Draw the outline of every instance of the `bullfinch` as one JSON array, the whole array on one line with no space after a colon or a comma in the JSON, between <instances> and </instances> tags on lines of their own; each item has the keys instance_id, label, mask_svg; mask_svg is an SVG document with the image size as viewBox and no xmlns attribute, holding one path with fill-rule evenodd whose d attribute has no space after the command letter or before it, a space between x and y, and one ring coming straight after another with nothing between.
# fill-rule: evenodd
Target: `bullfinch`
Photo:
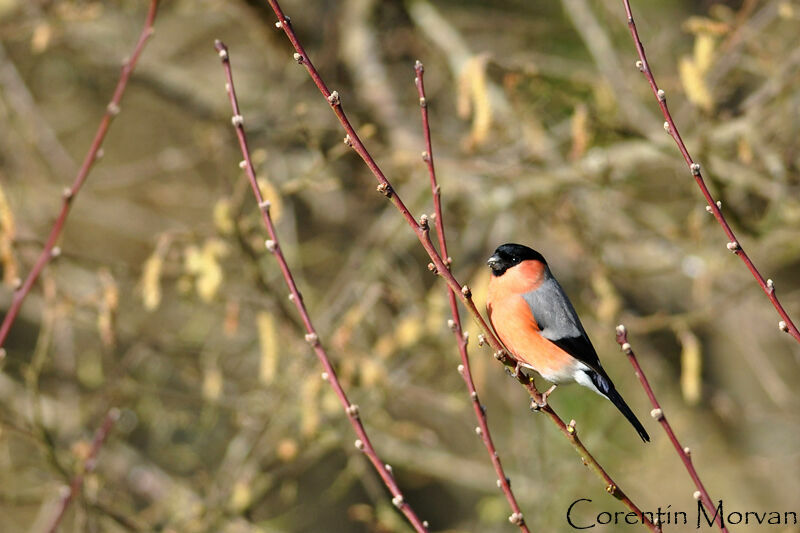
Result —
<instances>
[{"instance_id":1,"label":"bullfinch","mask_svg":"<svg viewBox=\"0 0 800 533\"><path fill-rule=\"evenodd\" d=\"M488 289L487 310L493 328L505 346L519 362L519 366L532 369L554 385L544 396L545 400L556 385L576 382L609 399L634 427L643 441L649 442L649 435L618 392L600 363L598 356L572 304L540 253L526 246L510 243L499 246L488 260L491 275Z\"/></svg>"}]
</instances>

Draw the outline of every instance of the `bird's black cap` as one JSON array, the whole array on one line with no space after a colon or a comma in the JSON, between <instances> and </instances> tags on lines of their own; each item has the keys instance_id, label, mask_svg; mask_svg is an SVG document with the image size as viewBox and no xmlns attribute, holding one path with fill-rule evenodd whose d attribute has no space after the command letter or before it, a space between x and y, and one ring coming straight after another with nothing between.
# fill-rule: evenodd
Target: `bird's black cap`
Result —
<instances>
[{"instance_id":1,"label":"bird's black cap","mask_svg":"<svg viewBox=\"0 0 800 533\"><path fill-rule=\"evenodd\" d=\"M546 261L540 253L533 249L523 245L512 243L507 243L498 247L487 262L494 276L501 276L506 270L526 260L534 260L539 261L546 265Z\"/></svg>"}]
</instances>

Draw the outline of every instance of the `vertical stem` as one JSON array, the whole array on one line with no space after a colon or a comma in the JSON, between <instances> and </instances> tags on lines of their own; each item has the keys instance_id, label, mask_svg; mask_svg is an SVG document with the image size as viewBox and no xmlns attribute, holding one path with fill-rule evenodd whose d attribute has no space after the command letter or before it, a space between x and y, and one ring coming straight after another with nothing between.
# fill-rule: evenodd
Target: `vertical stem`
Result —
<instances>
[{"instance_id":1,"label":"vertical stem","mask_svg":"<svg viewBox=\"0 0 800 533\"><path fill-rule=\"evenodd\" d=\"M90 450L78 474L74 476L69 486L65 487L65 489L60 500L58 508L45 531L48 533L55 533L57 530L69 506L81 489L85 476L93 471L96 465L97 457L113 426L119 417L119 412L116 408L112 408L108 413L100 426L95 433Z\"/></svg>"},{"instance_id":2,"label":"vertical stem","mask_svg":"<svg viewBox=\"0 0 800 533\"><path fill-rule=\"evenodd\" d=\"M693 160L680 134L667 105L665 92L659 89L648 62L633 16L629 0L623 0L624 7L627 15L627 23L637 51L639 59L637 66L644 75L658 101L659 107L666 121L664 126L677 145L707 203L707 211L712 214L722 228L728 239L727 248L738 256L745 264L780 316L779 329L790 334L800 344L800 333L777 297L774 284L771 279L765 279L744 250L732 229L726 220L721 210L721 204L714 200L703 178L700 165Z\"/></svg>"},{"instance_id":3,"label":"vertical stem","mask_svg":"<svg viewBox=\"0 0 800 533\"><path fill-rule=\"evenodd\" d=\"M450 325L455 336L461 360L459 371L465 382L478 423L476 430L484 443L498 478L497 482L513 511L508 520L517 525L523 533L530 531L525 521L519 505L510 486L510 480L505 473L498 453L492 439L484 409L480 402L472 376L467 344L467 339L462 327L457 298L451 287L446 287L452 318ZM448 254L441 203L441 188L438 184L435 171L428 113L428 104L424 87L424 65L419 61L415 63L415 83L418 92L426 150L421 154L428 170L435 214L435 225L440 253L448 267L453 263Z\"/></svg>"},{"instance_id":4,"label":"vertical stem","mask_svg":"<svg viewBox=\"0 0 800 533\"><path fill-rule=\"evenodd\" d=\"M9 308L0 325L0 362L7 355L3 347L24 300L44 268L60 251L55 245L63 230L73 201L87 178L94 164L102 153L102 144L113 119L120 111L120 102L136 65L147 41L154 31L154 23L159 2L158 0L151 0L145 23L133 52L123 65L119 80L85 158L72 185L63 191L61 209L46 241L44 248L27 277L15 291Z\"/></svg>"},{"instance_id":5,"label":"vertical stem","mask_svg":"<svg viewBox=\"0 0 800 533\"><path fill-rule=\"evenodd\" d=\"M622 350L626 354L634 369L636 375L643 387L653 407L651 414L661 425L669 438L685 466L697 489L694 495L696 499L700 499L707 510L712 514L716 514L711 498L698 475L691 459L690 449L681 445L666 417L646 377L627 338L627 330L624 325L619 325L616 330L616 339ZM721 531L728 533L724 525L721 516L717 515L717 524Z\"/></svg>"},{"instance_id":6,"label":"vertical stem","mask_svg":"<svg viewBox=\"0 0 800 533\"><path fill-rule=\"evenodd\" d=\"M226 87L233 113L232 120L243 156L242 164L259 207L264 225L270 237L266 242L266 247L275 257L290 292L290 299L295 305L307 332L305 336L306 341L311 345L323 368L322 378L330 384L341 404L358 438L355 442L355 446L366 455L392 495L392 502L405 516L417 532L423 533L428 531L427 522L422 521L406 501L393 475L391 467L381 460L370 440L362 423L357 405L351 403L338 379L334 368L319 338L279 243L276 229L270 214L270 204L262 196L251 158L243 125L244 121L240 111L234 87L228 49L222 41L216 41L215 46L220 56L227 80Z\"/></svg>"}]
</instances>

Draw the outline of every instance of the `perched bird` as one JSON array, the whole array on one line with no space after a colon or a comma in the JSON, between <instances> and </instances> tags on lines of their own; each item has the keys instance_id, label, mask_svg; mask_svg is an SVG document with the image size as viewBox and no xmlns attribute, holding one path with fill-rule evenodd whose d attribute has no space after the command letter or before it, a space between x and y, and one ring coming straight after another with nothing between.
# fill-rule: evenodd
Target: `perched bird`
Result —
<instances>
[{"instance_id":1,"label":"perched bird","mask_svg":"<svg viewBox=\"0 0 800 533\"><path fill-rule=\"evenodd\" d=\"M502 342L523 367L532 369L554 385L544 395L545 400L558 384L576 382L609 399L630 422L644 441L649 442L649 435L618 392L602 366L574 308L561 286L551 272L543 256L529 247L517 244L502 244L487 261L492 273L488 289L487 308L492 326Z\"/></svg>"}]
</instances>

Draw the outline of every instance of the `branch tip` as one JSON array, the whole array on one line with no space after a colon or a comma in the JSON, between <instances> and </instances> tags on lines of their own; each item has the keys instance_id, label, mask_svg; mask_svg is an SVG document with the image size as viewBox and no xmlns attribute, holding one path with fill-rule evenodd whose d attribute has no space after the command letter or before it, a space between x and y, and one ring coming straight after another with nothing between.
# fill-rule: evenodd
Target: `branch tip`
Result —
<instances>
[{"instance_id":1,"label":"branch tip","mask_svg":"<svg viewBox=\"0 0 800 533\"><path fill-rule=\"evenodd\" d=\"M576 422L573 418L569 423L567 427L568 434L569 433L573 435L576 433Z\"/></svg>"},{"instance_id":2,"label":"branch tip","mask_svg":"<svg viewBox=\"0 0 800 533\"><path fill-rule=\"evenodd\" d=\"M736 241L732 241L726 244L727 247L730 251L735 253L737 252L741 249L739 243Z\"/></svg>"},{"instance_id":3,"label":"branch tip","mask_svg":"<svg viewBox=\"0 0 800 533\"><path fill-rule=\"evenodd\" d=\"M51 258L55 259L56 258L60 256L62 252L61 248L59 246L55 246L51 249L50 254Z\"/></svg>"},{"instance_id":4,"label":"branch tip","mask_svg":"<svg viewBox=\"0 0 800 533\"><path fill-rule=\"evenodd\" d=\"M402 495L399 494L393 498L392 501L393 505L398 508L402 506L405 503Z\"/></svg>"},{"instance_id":5,"label":"branch tip","mask_svg":"<svg viewBox=\"0 0 800 533\"><path fill-rule=\"evenodd\" d=\"M424 71L424 66L422 62L418 60L416 60L415 63L415 70L419 73L423 73Z\"/></svg>"},{"instance_id":6,"label":"branch tip","mask_svg":"<svg viewBox=\"0 0 800 533\"><path fill-rule=\"evenodd\" d=\"M351 136L348 134L346 134L343 140L343 143L348 146L351 147L353 147L353 142Z\"/></svg>"},{"instance_id":7,"label":"branch tip","mask_svg":"<svg viewBox=\"0 0 800 533\"><path fill-rule=\"evenodd\" d=\"M354 417L358 417L359 413L359 406L356 404L350 404L346 409L346 413L351 416Z\"/></svg>"},{"instance_id":8,"label":"branch tip","mask_svg":"<svg viewBox=\"0 0 800 533\"><path fill-rule=\"evenodd\" d=\"M222 61L225 62L229 60L229 55L228 51L220 41L216 41L218 53L219 56Z\"/></svg>"},{"instance_id":9,"label":"branch tip","mask_svg":"<svg viewBox=\"0 0 800 533\"><path fill-rule=\"evenodd\" d=\"M237 114L232 116L231 121L233 126L238 128L243 126L244 120L243 116L241 114Z\"/></svg>"},{"instance_id":10,"label":"branch tip","mask_svg":"<svg viewBox=\"0 0 800 533\"><path fill-rule=\"evenodd\" d=\"M293 55L293 59L299 64L302 64L304 60L304 57L299 53L295 52Z\"/></svg>"},{"instance_id":11,"label":"branch tip","mask_svg":"<svg viewBox=\"0 0 800 533\"><path fill-rule=\"evenodd\" d=\"M629 356L632 352L632 348L629 342L624 342L621 347L622 351Z\"/></svg>"},{"instance_id":12,"label":"branch tip","mask_svg":"<svg viewBox=\"0 0 800 533\"><path fill-rule=\"evenodd\" d=\"M358 450L363 451L365 447L365 446L364 442L360 439L356 439L354 442L354 445Z\"/></svg>"},{"instance_id":13,"label":"branch tip","mask_svg":"<svg viewBox=\"0 0 800 533\"><path fill-rule=\"evenodd\" d=\"M478 399L478 394L476 391L472 391L470 394L470 398L475 401L479 400Z\"/></svg>"},{"instance_id":14,"label":"branch tip","mask_svg":"<svg viewBox=\"0 0 800 533\"><path fill-rule=\"evenodd\" d=\"M689 166L691 171L694 176L698 176L700 175L701 167L699 163L693 163Z\"/></svg>"},{"instance_id":15,"label":"branch tip","mask_svg":"<svg viewBox=\"0 0 800 533\"><path fill-rule=\"evenodd\" d=\"M653 418L658 421L660 421L664 419L664 415L662 409L658 408L653 408L650 413L652 418Z\"/></svg>"},{"instance_id":16,"label":"branch tip","mask_svg":"<svg viewBox=\"0 0 800 533\"><path fill-rule=\"evenodd\" d=\"M111 101L107 106L107 113L112 116L114 116L118 115L121 110L119 105L115 102Z\"/></svg>"},{"instance_id":17,"label":"branch tip","mask_svg":"<svg viewBox=\"0 0 800 533\"><path fill-rule=\"evenodd\" d=\"M271 206L271 202L268 200L262 200L262 201L258 203L259 208L264 211L267 212L270 210Z\"/></svg>"},{"instance_id":18,"label":"branch tip","mask_svg":"<svg viewBox=\"0 0 800 533\"><path fill-rule=\"evenodd\" d=\"M693 493L693 498L698 501L701 499L702 495L700 491L698 490Z\"/></svg>"},{"instance_id":19,"label":"branch tip","mask_svg":"<svg viewBox=\"0 0 800 533\"><path fill-rule=\"evenodd\" d=\"M329 377L329 376L328 372L322 372L321 375L322 380L327 381L328 381Z\"/></svg>"},{"instance_id":20,"label":"branch tip","mask_svg":"<svg viewBox=\"0 0 800 533\"><path fill-rule=\"evenodd\" d=\"M683 448L683 450L684 454L688 457L691 456L691 451L690 447L687 446Z\"/></svg>"},{"instance_id":21,"label":"branch tip","mask_svg":"<svg viewBox=\"0 0 800 533\"><path fill-rule=\"evenodd\" d=\"M471 298L472 294L470 287L467 285L463 285L461 291L462 295L466 298Z\"/></svg>"},{"instance_id":22,"label":"branch tip","mask_svg":"<svg viewBox=\"0 0 800 533\"><path fill-rule=\"evenodd\" d=\"M450 330L455 332L456 330L456 323L454 319L448 319L447 321L447 325Z\"/></svg>"},{"instance_id":23,"label":"branch tip","mask_svg":"<svg viewBox=\"0 0 800 533\"><path fill-rule=\"evenodd\" d=\"M782 331L784 332L788 332L789 330L787 323L785 321L781 320L778 324L778 328Z\"/></svg>"},{"instance_id":24,"label":"branch tip","mask_svg":"<svg viewBox=\"0 0 800 533\"><path fill-rule=\"evenodd\" d=\"M73 190L69 187L65 187L62 191L62 195L63 199L67 201L71 200L74 194Z\"/></svg>"},{"instance_id":25,"label":"branch tip","mask_svg":"<svg viewBox=\"0 0 800 533\"><path fill-rule=\"evenodd\" d=\"M668 121L666 121L663 123L663 127L664 129L667 133L671 133L671 129L670 125Z\"/></svg>"},{"instance_id":26,"label":"branch tip","mask_svg":"<svg viewBox=\"0 0 800 533\"><path fill-rule=\"evenodd\" d=\"M104 156L104 150L103 148L99 148L96 153L95 156L95 160L99 160L103 158Z\"/></svg>"},{"instance_id":27,"label":"branch tip","mask_svg":"<svg viewBox=\"0 0 800 533\"><path fill-rule=\"evenodd\" d=\"M391 465L387 463L387 464L384 465L387 472L391 474L393 473L393 469Z\"/></svg>"},{"instance_id":28,"label":"branch tip","mask_svg":"<svg viewBox=\"0 0 800 533\"><path fill-rule=\"evenodd\" d=\"M238 164L239 168L244 169L246 169L248 165L246 160L242 159Z\"/></svg>"},{"instance_id":29,"label":"branch tip","mask_svg":"<svg viewBox=\"0 0 800 533\"><path fill-rule=\"evenodd\" d=\"M276 241L269 239L265 241L265 246L268 251L274 253L277 247L277 245Z\"/></svg>"},{"instance_id":30,"label":"branch tip","mask_svg":"<svg viewBox=\"0 0 800 533\"><path fill-rule=\"evenodd\" d=\"M482 346L486 344L486 338L484 334L480 333L479 333L477 338L478 346Z\"/></svg>"},{"instance_id":31,"label":"branch tip","mask_svg":"<svg viewBox=\"0 0 800 533\"><path fill-rule=\"evenodd\" d=\"M475 429L475 431L476 435L481 436L482 436L483 432L480 426L476 426Z\"/></svg>"},{"instance_id":32,"label":"branch tip","mask_svg":"<svg viewBox=\"0 0 800 533\"><path fill-rule=\"evenodd\" d=\"M420 107L424 108L427 107L427 101L425 97L420 97L419 99L419 103Z\"/></svg>"},{"instance_id":33,"label":"branch tip","mask_svg":"<svg viewBox=\"0 0 800 533\"><path fill-rule=\"evenodd\" d=\"M664 90L663 89L659 89L657 92L657 97L659 101L664 102L666 98L666 95Z\"/></svg>"},{"instance_id":34,"label":"branch tip","mask_svg":"<svg viewBox=\"0 0 800 533\"><path fill-rule=\"evenodd\" d=\"M636 68L640 71L643 72L644 72L644 65L642 61L641 60L637 60L635 63Z\"/></svg>"},{"instance_id":35,"label":"branch tip","mask_svg":"<svg viewBox=\"0 0 800 533\"><path fill-rule=\"evenodd\" d=\"M315 347L320 345L318 334L312 332L305 335L305 339L310 345Z\"/></svg>"},{"instance_id":36,"label":"branch tip","mask_svg":"<svg viewBox=\"0 0 800 533\"><path fill-rule=\"evenodd\" d=\"M457 369L458 373L463 375L464 371L465 368L463 364L459 364L457 367Z\"/></svg>"},{"instance_id":37,"label":"branch tip","mask_svg":"<svg viewBox=\"0 0 800 533\"><path fill-rule=\"evenodd\" d=\"M766 284L767 288L771 291L774 291L775 286L774 285L774 281L771 279L767 279Z\"/></svg>"}]
</instances>

